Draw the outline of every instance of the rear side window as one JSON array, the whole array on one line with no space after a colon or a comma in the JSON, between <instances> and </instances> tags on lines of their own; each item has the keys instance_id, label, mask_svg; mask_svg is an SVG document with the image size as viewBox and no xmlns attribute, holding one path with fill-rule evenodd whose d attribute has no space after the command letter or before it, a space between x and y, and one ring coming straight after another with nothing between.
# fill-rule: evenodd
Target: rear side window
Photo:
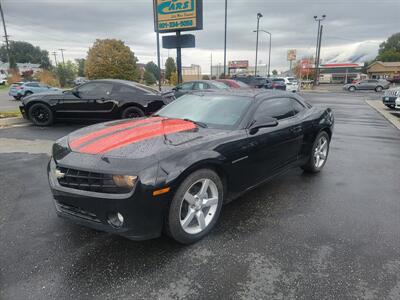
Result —
<instances>
[{"instance_id":1,"label":"rear side window","mask_svg":"<svg viewBox=\"0 0 400 300\"><path fill-rule=\"evenodd\" d=\"M258 107L254 115L255 119L257 119L261 116L269 116L275 118L279 120L289 118L294 116L293 106L291 99L287 98L277 98L273 99L269 99L262 102Z\"/></svg>"},{"instance_id":2,"label":"rear side window","mask_svg":"<svg viewBox=\"0 0 400 300\"><path fill-rule=\"evenodd\" d=\"M31 87L39 87L39 84L37 83L27 83L26 86Z\"/></svg>"}]
</instances>

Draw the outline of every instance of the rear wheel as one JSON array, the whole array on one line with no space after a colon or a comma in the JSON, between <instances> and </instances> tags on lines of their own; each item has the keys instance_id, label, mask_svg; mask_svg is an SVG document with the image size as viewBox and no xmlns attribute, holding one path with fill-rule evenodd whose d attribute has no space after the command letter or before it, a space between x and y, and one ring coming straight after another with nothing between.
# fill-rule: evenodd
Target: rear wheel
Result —
<instances>
[{"instance_id":1,"label":"rear wheel","mask_svg":"<svg viewBox=\"0 0 400 300\"><path fill-rule=\"evenodd\" d=\"M143 111L139 108L137 107L129 107L123 110L122 115L121 115L123 119L128 118L139 118L144 116L145 115Z\"/></svg>"},{"instance_id":2,"label":"rear wheel","mask_svg":"<svg viewBox=\"0 0 400 300\"><path fill-rule=\"evenodd\" d=\"M350 92L353 92L357 89L353 86L350 86L349 89Z\"/></svg>"},{"instance_id":3,"label":"rear wheel","mask_svg":"<svg viewBox=\"0 0 400 300\"><path fill-rule=\"evenodd\" d=\"M375 89L376 92L381 92L383 89L383 87L379 86L378 85Z\"/></svg>"},{"instance_id":4,"label":"rear wheel","mask_svg":"<svg viewBox=\"0 0 400 300\"><path fill-rule=\"evenodd\" d=\"M28 112L29 118L35 125L40 126L48 126L52 124L53 122L53 113L50 108L46 105L41 103L36 103L29 108Z\"/></svg>"},{"instance_id":5,"label":"rear wheel","mask_svg":"<svg viewBox=\"0 0 400 300\"><path fill-rule=\"evenodd\" d=\"M310 155L309 161L304 165L302 167L304 170L310 173L317 173L321 171L325 164L327 160L329 152L330 140L329 135L325 131L321 131L317 136L313 144Z\"/></svg>"},{"instance_id":6,"label":"rear wheel","mask_svg":"<svg viewBox=\"0 0 400 300\"><path fill-rule=\"evenodd\" d=\"M209 169L201 169L191 174L181 183L172 200L166 224L166 231L172 238L181 243L186 244L190 244L196 242L208 234L215 225L219 217L223 200L223 185L221 180L215 172Z\"/></svg>"}]
</instances>

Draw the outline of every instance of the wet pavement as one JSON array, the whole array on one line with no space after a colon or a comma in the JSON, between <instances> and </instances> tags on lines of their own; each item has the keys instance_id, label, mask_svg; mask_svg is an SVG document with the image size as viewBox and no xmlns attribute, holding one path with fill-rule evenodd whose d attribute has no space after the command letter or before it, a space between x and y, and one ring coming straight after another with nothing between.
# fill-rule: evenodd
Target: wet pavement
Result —
<instances>
[{"instance_id":1,"label":"wet pavement","mask_svg":"<svg viewBox=\"0 0 400 300\"><path fill-rule=\"evenodd\" d=\"M336 121L329 159L323 171L315 176L306 175L299 169L295 169L256 189L223 208L219 223L209 236L193 246L182 246L165 237L145 242L133 242L120 237L88 229L56 217L48 187L45 168L48 160L43 145L79 127L79 125L59 125L53 128L21 127L0 130L0 299L106 299L110 298L137 299L293 299L400 299L400 132L364 102L365 94L327 93L306 93L305 98L314 104L330 106L335 110ZM30 142L28 151L25 144L23 153L4 151L7 141L15 143L15 139Z\"/></svg>"}]
</instances>

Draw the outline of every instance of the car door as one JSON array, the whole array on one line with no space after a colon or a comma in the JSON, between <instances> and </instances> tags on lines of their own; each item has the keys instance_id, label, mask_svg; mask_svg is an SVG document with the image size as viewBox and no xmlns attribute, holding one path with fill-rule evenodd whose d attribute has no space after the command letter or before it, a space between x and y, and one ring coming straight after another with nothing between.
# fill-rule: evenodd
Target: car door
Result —
<instances>
[{"instance_id":1,"label":"car door","mask_svg":"<svg viewBox=\"0 0 400 300\"><path fill-rule=\"evenodd\" d=\"M32 82L25 84L26 90L25 94L27 92L36 93L40 92L40 87L39 83L35 82Z\"/></svg>"},{"instance_id":2,"label":"car door","mask_svg":"<svg viewBox=\"0 0 400 300\"><path fill-rule=\"evenodd\" d=\"M63 118L93 118L100 119L107 118L107 114L113 109L114 104L110 96L113 87L113 83L103 82L89 82L78 87L67 93L65 93L63 99L57 108L58 115Z\"/></svg>"},{"instance_id":3,"label":"car door","mask_svg":"<svg viewBox=\"0 0 400 300\"><path fill-rule=\"evenodd\" d=\"M297 118L293 108L293 99L284 97L278 98L267 99L260 103L254 113L254 119L257 119L259 115L266 115L277 119L279 123L276 127L261 128L254 135L250 135L249 145L252 145L252 150L249 154L249 160L254 176L254 185L277 173L289 165L297 161L298 155L301 149L303 137L303 131L301 121Z\"/></svg>"},{"instance_id":4,"label":"car door","mask_svg":"<svg viewBox=\"0 0 400 300\"><path fill-rule=\"evenodd\" d=\"M364 81L360 81L357 85L357 89L361 90L365 90L369 89L369 84L368 80L362 80Z\"/></svg>"},{"instance_id":5,"label":"car door","mask_svg":"<svg viewBox=\"0 0 400 300\"><path fill-rule=\"evenodd\" d=\"M191 91L193 87L193 82L187 82L176 86L174 89L174 92L175 98L178 98L187 93Z\"/></svg>"}]
</instances>

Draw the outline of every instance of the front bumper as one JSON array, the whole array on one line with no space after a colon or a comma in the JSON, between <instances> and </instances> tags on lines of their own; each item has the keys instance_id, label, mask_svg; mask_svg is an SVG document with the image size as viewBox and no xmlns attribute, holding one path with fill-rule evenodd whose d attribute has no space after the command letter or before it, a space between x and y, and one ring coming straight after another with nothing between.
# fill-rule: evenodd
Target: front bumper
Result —
<instances>
[{"instance_id":1,"label":"front bumper","mask_svg":"<svg viewBox=\"0 0 400 300\"><path fill-rule=\"evenodd\" d=\"M393 96L384 96L382 99L383 104L387 105L391 105L394 106L396 101L397 97Z\"/></svg>"},{"instance_id":2,"label":"front bumper","mask_svg":"<svg viewBox=\"0 0 400 300\"><path fill-rule=\"evenodd\" d=\"M54 175L56 166L54 159L51 159L48 168L48 175L50 187L53 194L56 211L59 216L70 220L78 224L95 229L123 236L133 240L144 240L159 237L161 234L164 221L164 216L167 206L169 200L166 195L154 197L152 195L152 190L138 182L135 188L131 193L125 194L108 194L91 192L69 188L60 185ZM109 220L109 215L119 213L124 217L124 224L120 227L112 226Z\"/></svg>"},{"instance_id":3,"label":"front bumper","mask_svg":"<svg viewBox=\"0 0 400 300\"><path fill-rule=\"evenodd\" d=\"M24 117L22 118L28 119L27 110L26 112L25 106L21 105L22 106L19 106L20 111L22 116Z\"/></svg>"}]
</instances>

